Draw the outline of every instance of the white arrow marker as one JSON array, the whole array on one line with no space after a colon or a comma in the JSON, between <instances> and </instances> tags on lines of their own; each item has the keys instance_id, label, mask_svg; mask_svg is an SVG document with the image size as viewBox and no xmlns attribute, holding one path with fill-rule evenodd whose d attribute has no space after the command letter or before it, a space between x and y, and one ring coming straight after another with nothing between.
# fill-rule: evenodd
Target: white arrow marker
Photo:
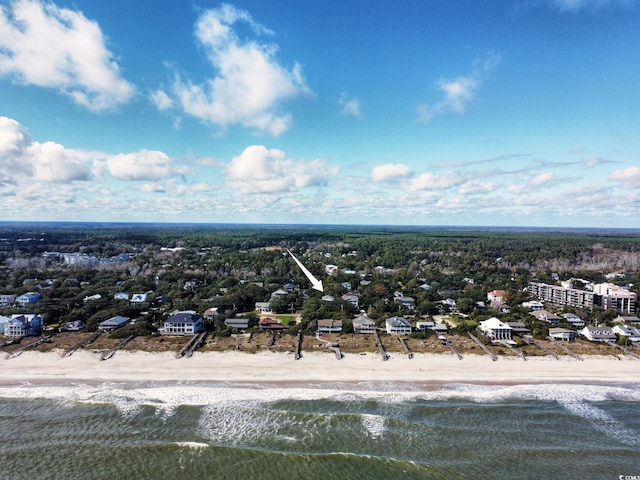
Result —
<instances>
[{"instance_id":1,"label":"white arrow marker","mask_svg":"<svg viewBox=\"0 0 640 480\"><path fill-rule=\"evenodd\" d=\"M286 249L286 250L301 269L306 276L311 281L313 289L315 289L321 292L323 291L323 286L321 280L317 280L311 272L292 254L290 250Z\"/></svg>"}]
</instances>

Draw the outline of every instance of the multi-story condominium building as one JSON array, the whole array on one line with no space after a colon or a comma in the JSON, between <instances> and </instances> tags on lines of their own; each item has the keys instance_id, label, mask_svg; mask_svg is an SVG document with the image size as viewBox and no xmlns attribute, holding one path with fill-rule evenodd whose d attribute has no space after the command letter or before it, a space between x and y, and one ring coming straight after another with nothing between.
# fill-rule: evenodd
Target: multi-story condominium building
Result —
<instances>
[{"instance_id":1,"label":"multi-story condominium building","mask_svg":"<svg viewBox=\"0 0 640 480\"><path fill-rule=\"evenodd\" d=\"M594 292L560 286L534 282L529 282L527 289L528 293L536 297L544 302L553 303L559 305L570 305L582 308L591 308L595 305L601 306L606 309L616 310L622 314L632 314L636 312L637 306L637 294L617 285L607 283L597 284L592 287Z\"/></svg>"},{"instance_id":2,"label":"multi-story condominium building","mask_svg":"<svg viewBox=\"0 0 640 480\"><path fill-rule=\"evenodd\" d=\"M623 314L632 314L636 312L637 304L637 294L617 285L609 283L594 284L594 292L599 298L599 303L603 308L615 310Z\"/></svg>"},{"instance_id":3,"label":"multi-story condominium building","mask_svg":"<svg viewBox=\"0 0 640 480\"><path fill-rule=\"evenodd\" d=\"M588 291L536 282L529 282L527 289L528 293L545 302L561 305L570 305L582 308L592 308L595 303L595 294Z\"/></svg>"}]
</instances>

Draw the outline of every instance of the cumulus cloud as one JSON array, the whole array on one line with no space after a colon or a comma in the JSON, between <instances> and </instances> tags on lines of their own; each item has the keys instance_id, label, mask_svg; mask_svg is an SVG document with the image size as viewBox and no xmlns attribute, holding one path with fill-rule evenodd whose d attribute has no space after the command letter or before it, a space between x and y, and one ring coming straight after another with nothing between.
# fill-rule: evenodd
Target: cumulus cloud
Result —
<instances>
[{"instance_id":1,"label":"cumulus cloud","mask_svg":"<svg viewBox=\"0 0 640 480\"><path fill-rule=\"evenodd\" d=\"M268 149L264 146L254 145L246 148L241 155L233 158L226 168L226 179L225 184L230 188L245 193L253 192L258 193L273 193L295 191L306 187L323 185L327 183L328 179L337 175L339 167L327 165L324 160L302 161L295 161L287 158L285 152L277 149Z\"/></svg>"},{"instance_id":2,"label":"cumulus cloud","mask_svg":"<svg viewBox=\"0 0 640 480\"><path fill-rule=\"evenodd\" d=\"M169 156L162 152L151 150L141 150L134 153L120 154L109 157L106 162L109 173L117 179L126 180L142 181L159 180L171 177L175 175L176 171Z\"/></svg>"},{"instance_id":3,"label":"cumulus cloud","mask_svg":"<svg viewBox=\"0 0 640 480\"><path fill-rule=\"evenodd\" d=\"M556 176L553 172L547 171L543 171L531 177L524 183L511 185L507 188L507 192L513 194L520 194L530 190L538 187L542 187L556 180Z\"/></svg>"},{"instance_id":4,"label":"cumulus cloud","mask_svg":"<svg viewBox=\"0 0 640 480\"><path fill-rule=\"evenodd\" d=\"M407 165L401 164L390 164L380 165L373 168L371 177L374 182L388 182L407 177L412 174L411 169Z\"/></svg>"},{"instance_id":5,"label":"cumulus cloud","mask_svg":"<svg viewBox=\"0 0 640 480\"><path fill-rule=\"evenodd\" d=\"M0 117L0 182L17 185L27 182L69 182L87 180L91 177L91 170L87 153L66 148L54 142L39 143L33 141L27 129L17 121L6 117Z\"/></svg>"},{"instance_id":6,"label":"cumulus cloud","mask_svg":"<svg viewBox=\"0 0 640 480\"><path fill-rule=\"evenodd\" d=\"M432 190L438 190L445 189L457 186L463 183L465 179L455 172L445 172L441 174L423 173L414 178L411 179L407 186L407 191Z\"/></svg>"},{"instance_id":7,"label":"cumulus cloud","mask_svg":"<svg viewBox=\"0 0 640 480\"><path fill-rule=\"evenodd\" d=\"M472 194L489 193L495 190L495 184L488 182L480 182L469 180L460 185L457 190L459 194Z\"/></svg>"},{"instance_id":8,"label":"cumulus cloud","mask_svg":"<svg viewBox=\"0 0 640 480\"><path fill-rule=\"evenodd\" d=\"M621 169L613 171L610 175L609 179L620 183L621 187L627 189L631 189L640 188L640 168L636 166L632 166L625 169Z\"/></svg>"},{"instance_id":9,"label":"cumulus cloud","mask_svg":"<svg viewBox=\"0 0 640 480\"><path fill-rule=\"evenodd\" d=\"M174 100L186 114L223 128L236 124L275 136L280 135L290 127L292 119L290 114L282 111L282 104L291 99L311 92L303 77L301 66L296 63L290 69L283 66L275 59L278 48L274 43L261 43L256 40L245 40L240 38L234 28L248 26L257 38L261 35L273 35L271 31L254 21L249 12L224 4L218 8L204 11L195 24L195 36L217 74L203 83L199 84L176 74L171 90ZM169 105L168 99L157 92L154 101L161 108Z\"/></svg>"},{"instance_id":10,"label":"cumulus cloud","mask_svg":"<svg viewBox=\"0 0 640 480\"><path fill-rule=\"evenodd\" d=\"M418 121L428 123L434 116L442 114L453 113L461 114L465 112L468 105L475 99L477 92L483 83L501 61L500 57L496 54L491 54L483 59L477 59L474 63L471 75L458 77L454 79L440 79L437 83L437 88L444 94L444 98L433 106L422 104L418 105L417 109L419 116Z\"/></svg>"},{"instance_id":11,"label":"cumulus cloud","mask_svg":"<svg viewBox=\"0 0 640 480\"><path fill-rule=\"evenodd\" d=\"M343 92L340 97L338 102L341 107L340 114L347 116L351 116L355 117L360 118L362 117L361 106L360 102L358 98L350 98L347 93Z\"/></svg>"},{"instance_id":12,"label":"cumulus cloud","mask_svg":"<svg viewBox=\"0 0 640 480\"><path fill-rule=\"evenodd\" d=\"M99 25L85 17L81 12L59 7L49 2L37 0L13 0L6 8L0 7L0 75L12 78L17 83L55 89L71 98L78 104L91 111L98 112L110 109L127 102L135 92L133 86L122 77L119 66L113 55L107 48Z\"/></svg>"}]
</instances>

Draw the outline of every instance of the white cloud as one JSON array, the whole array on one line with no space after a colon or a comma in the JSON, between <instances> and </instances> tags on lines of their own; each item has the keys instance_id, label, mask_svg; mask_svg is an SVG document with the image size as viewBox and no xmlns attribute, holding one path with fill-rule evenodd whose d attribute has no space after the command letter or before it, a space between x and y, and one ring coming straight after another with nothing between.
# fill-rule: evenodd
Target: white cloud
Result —
<instances>
[{"instance_id":1,"label":"white cloud","mask_svg":"<svg viewBox=\"0 0 640 480\"><path fill-rule=\"evenodd\" d=\"M272 193L294 191L302 188L326 184L329 178L336 176L340 167L327 165L324 160L302 161L295 161L287 158L285 152L277 149L270 150L263 146L255 145L246 148L241 155L233 158L226 168L226 179L225 184L230 188L245 193Z\"/></svg>"},{"instance_id":2,"label":"white cloud","mask_svg":"<svg viewBox=\"0 0 640 480\"><path fill-rule=\"evenodd\" d=\"M86 152L68 149L54 142L39 143L33 141L27 129L15 120L5 117L0 117L0 183L8 183L16 186L34 182L51 182L60 183L87 180L91 177L90 158Z\"/></svg>"},{"instance_id":3,"label":"white cloud","mask_svg":"<svg viewBox=\"0 0 640 480\"><path fill-rule=\"evenodd\" d=\"M401 164L386 164L384 165L379 165L373 168L371 176L372 180L376 182L387 182L402 178L406 178L412 174L411 169L407 165Z\"/></svg>"},{"instance_id":4,"label":"white cloud","mask_svg":"<svg viewBox=\"0 0 640 480\"><path fill-rule=\"evenodd\" d=\"M408 191L429 190L438 190L450 188L462 184L465 180L456 173L454 172L445 172L441 174L423 173L412 179L408 184L407 189Z\"/></svg>"},{"instance_id":5,"label":"white cloud","mask_svg":"<svg viewBox=\"0 0 640 480\"><path fill-rule=\"evenodd\" d=\"M478 59L474 62L472 75L464 77L458 77L454 79L441 79L437 82L437 86L440 91L444 93L444 98L432 107L426 104L421 104L416 107L419 115L418 121L428 123L434 116L442 114L453 113L461 114L465 112L468 105L474 100L478 90L482 84L500 62L501 60L499 56L495 54L490 54L484 59Z\"/></svg>"},{"instance_id":6,"label":"white cloud","mask_svg":"<svg viewBox=\"0 0 640 480\"><path fill-rule=\"evenodd\" d=\"M188 79L184 80L177 73L172 88L172 95L186 114L223 128L236 124L275 136L280 135L291 126L291 114L281 112L281 105L288 100L311 92L303 77L301 65L297 64L288 69L279 64L276 58L278 47L272 43L260 43L255 40L242 40L236 33L233 27L239 23L247 24L256 35L272 35L270 31L253 20L248 12L226 4L216 9L206 10L198 19L195 28L195 35L212 65L217 71L217 75L200 85ZM163 97L162 107L168 103Z\"/></svg>"},{"instance_id":7,"label":"white cloud","mask_svg":"<svg viewBox=\"0 0 640 480\"><path fill-rule=\"evenodd\" d=\"M469 180L459 186L457 190L459 194L472 194L487 193L492 192L495 188L495 184L488 182L480 182Z\"/></svg>"},{"instance_id":8,"label":"white cloud","mask_svg":"<svg viewBox=\"0 0 640 480\"><path fill-rule=\"evenodd\" d=\"M126 154L120 154L107 158L107 167L110 174L116 178L123 180L148 181L169 178L175 175L176 171L169 156L162 152L150 150L141 150L137 152Z\"/></svg>"},{"instance_id":9,"label":"white cloud","mask_svg":"<svg viewBox=\"0 0 640 480\"><path fill-rule=\"evenodd\" d=\"M340 112L342 115L351 116L359 118L363 117L362 116L361 107L360 102L358 98L350 98L347 93L343 92L340 97L338 103L342 107Z\"/></svg>"},{"instance_id":10,"label":"white cloud","mask_svg":"<svg viewBox=\"0 0 640 480\"><path fill-rule=\"evenodd\" d=\"M81 12L58 7L51 3L37 0L14 0L6 8L0 7L0 75L9 77L19 83L54 89L72 98L75 102L91 111L98 112L110 109L127 102L135 92L133 86L123 78L113 55L106 47L104 38L98 24L86 18Z\"/></svg>"},{"instance_id":11,"label":"white cloud","mask_svg":"<svg viewBox=\"0 0 640 480\"><path fill-rule=\"evenodd\" d=\"M625 169L621 169L613 171L608 178L620 183L621 187L627 189L631 189L640 188L640 168L636 166L632 166Z\"/></svg>"},{"instance_id":12,"label":"white cloud","mask_svg":"<svg viewBox=\"0 0 640 480\"><path fill-rule=\"evenodd\" d=\"M553 172L546 171L538 174L530 179L527 184L531 186L541 186L546 184L553 180L555 176Z\"/></svg>"},{"instance_id":13,"label":"white cloud","mask_svg":"<svg viewBox=\"0 0 640 480\"><path fill-rule=\"evenodd\" d=\"M156 107L157 109L161 111L170 109L174 107L174 101L169 97L165 91L161 90L156 90L150 94L150 98L152 102Z\"/></svg>"},{"instance_id":14,"label":"white cloud","mask_svg":"<svg viewBox=\"0 0 640 480\"><path fill-rule=\"evenodd\" d=\"M583 10L599 10L610 7L621 7L625 8L633 5L633 0L550 0L551 6L562 12L569 12L574 13Z\"/></svg>"}]
</instances>

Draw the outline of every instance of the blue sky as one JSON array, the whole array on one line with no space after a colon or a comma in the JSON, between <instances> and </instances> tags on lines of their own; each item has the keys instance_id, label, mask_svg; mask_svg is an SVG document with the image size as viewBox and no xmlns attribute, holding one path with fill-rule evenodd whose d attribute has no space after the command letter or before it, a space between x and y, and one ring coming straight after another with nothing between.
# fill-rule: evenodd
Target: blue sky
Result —
<instances>
[{"instance_id":1,"label":"blue sky","mask_svg":"<svg viewBox=\"0 0 640 480\"><path fill-rule=\"evenodd\" d=\"M141 0L84 1L0 0L0 219L5 220L462 225L637 227L640 223L640 2L629 0L378 1L241 1L230 3Z\"/></svg>"}]
</instances>

